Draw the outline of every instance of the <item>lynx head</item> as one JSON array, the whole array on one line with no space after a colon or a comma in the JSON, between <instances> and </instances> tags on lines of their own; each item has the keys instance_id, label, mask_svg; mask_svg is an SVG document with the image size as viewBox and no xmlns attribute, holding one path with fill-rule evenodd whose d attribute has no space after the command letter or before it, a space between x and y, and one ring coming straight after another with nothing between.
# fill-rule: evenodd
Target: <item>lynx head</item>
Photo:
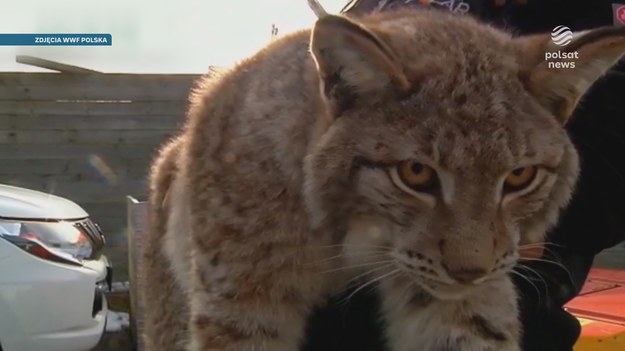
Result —
<instances>
[{"instance_id":1,"label":"lynx head","mask_svg":"<svg viewBox=\"0 0 625 351\"><path fill-rule=\"evenodd\" d=\"M356 21L344 17L328 16L318 20L312 32L311 51L320 78L322 98L327 107L327 128L307 157L305 165L305 194L313 224L338 231L351 262L390 262L390 269L404 277L408 276L433 295L442 298L453 298L471 291L482 282L498 279L507 274L517 260L520 245L540 242L571 197L578 173L578 156L564 128L580 98L625 53L625 30L604 28L584 33L562 50L579 52L575 68L563 69L550 68L544 58L546 52L557 51L548 34L516 38L470 19L436 12L404 10L400 12L372 15Z\"/></svg>"}]
</instances>

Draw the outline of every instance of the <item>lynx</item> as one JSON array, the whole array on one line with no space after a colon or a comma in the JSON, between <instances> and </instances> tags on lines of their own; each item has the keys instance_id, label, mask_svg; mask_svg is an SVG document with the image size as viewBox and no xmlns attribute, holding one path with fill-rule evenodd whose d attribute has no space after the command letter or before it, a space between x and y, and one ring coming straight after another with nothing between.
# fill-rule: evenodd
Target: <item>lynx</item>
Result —
<instances>
[{"instance_id":1,"label":"lynx","mask_svg":"<svg viewBox=\"0 0 625 351\"><path fill-rule=\"evenodd\" d=\"M522 329L518 319L516 293L509 277L523 247L542 241L574 192L579 167L577 153L564 128L584 93L625 53L625 29L603 28L577 34L567 47L557 47L547 34L516 37L467 17L435 11L402 9L357 18L326 14L309 29L276 40L217 79L202 79L192 93L186 123L178 137L162 148L151 169L150 230L144 252L145 339L148 351L188 350L193 351L297 351L311 311L348 287L375 288L379 293L390 351L518 351ZM545 52L578 51L575 69L551 69L545 59Z\"/></svg>"}]
</instances>

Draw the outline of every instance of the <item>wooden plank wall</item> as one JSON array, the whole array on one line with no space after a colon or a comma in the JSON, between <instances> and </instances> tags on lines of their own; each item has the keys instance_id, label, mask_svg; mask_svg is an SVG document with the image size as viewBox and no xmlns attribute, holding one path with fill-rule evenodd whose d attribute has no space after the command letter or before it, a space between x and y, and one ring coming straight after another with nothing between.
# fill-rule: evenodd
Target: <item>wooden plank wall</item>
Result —
<instances>
[{"instance_id":1,"label":"wooden plank wall","mask_svg":"<svg viewBox=\"0 0 625 351\"><path fill-rule=\"evenodd\" d=\"M68 197L83 206L103 228L109 239L109 255L122 271L127 267L126 218L126 194L141 198L146 195L146 171L156 148L172 134L180 124L186 111L188 94L198 75L67 74L63 73L0 73L0 183L16 185ZM125 273L119 272L122 279Z\"/></svg>"}]
</instances>

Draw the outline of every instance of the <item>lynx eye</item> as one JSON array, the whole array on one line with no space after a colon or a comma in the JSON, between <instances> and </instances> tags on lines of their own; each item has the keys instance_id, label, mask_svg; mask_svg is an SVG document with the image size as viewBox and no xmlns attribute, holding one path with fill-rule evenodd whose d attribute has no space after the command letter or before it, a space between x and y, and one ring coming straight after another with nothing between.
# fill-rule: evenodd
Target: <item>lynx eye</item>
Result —
<instances>
[{"instance_id":1,"label":"lynx eye","mask_svg":"<svg viewBox=\"0 0 625 351\"><path fill-rule=\"evenodd\" d=\"M512 170L506 177L504 181L504 192L514 192L522 190L530 185L534 180L538 172L538 167L534 166L527 166Z\"/></svg>"},{"instance_id":2,"label":"lynx eye","mask_svg":"<svg viewBox=\"0 0 625 351\"><path fill-rule=\"evenodd\" d=\"M429 192L434 191L438 183L438 180L436 172L432 167L415 161L407 160L399 163L397 167L397 173L402 183L411 189L421 192Z\"/></svg>"}]
</instances>

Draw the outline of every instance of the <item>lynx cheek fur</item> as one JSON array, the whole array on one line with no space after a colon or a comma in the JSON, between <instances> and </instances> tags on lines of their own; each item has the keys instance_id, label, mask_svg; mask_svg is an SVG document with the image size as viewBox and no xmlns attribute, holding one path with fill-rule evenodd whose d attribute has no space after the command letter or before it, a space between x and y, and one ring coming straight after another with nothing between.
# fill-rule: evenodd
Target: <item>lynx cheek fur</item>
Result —
<instances>
[{"instance_id":1,"label":"lynx cheek fur","mask_svg":"<svg viewBox=\"0 0 625 351\"><path fill-rule=\"evenodd\" d=\"M625 31L601 28L578 37L566 49L580 52L575 70L550 70L543 59L545 50L554 50L547 35L515 38L467 18L436 12L403 10L354 19L328 15L318 20L311 31L302 31L276 41L220 78L202 82L192 97L187 122L179 137L164 148L154 164L151 176L150 241L145 247L145 338L149 350L298 351L309 312L356 278L379 286L391 349L395 351L517 351L520 328L517 318L515 292L507 275L517 260L519 244L539 242L571 195L578 172L578 156L563 127L583 93L625 52Z\"/></svg>"}]
</instances>

